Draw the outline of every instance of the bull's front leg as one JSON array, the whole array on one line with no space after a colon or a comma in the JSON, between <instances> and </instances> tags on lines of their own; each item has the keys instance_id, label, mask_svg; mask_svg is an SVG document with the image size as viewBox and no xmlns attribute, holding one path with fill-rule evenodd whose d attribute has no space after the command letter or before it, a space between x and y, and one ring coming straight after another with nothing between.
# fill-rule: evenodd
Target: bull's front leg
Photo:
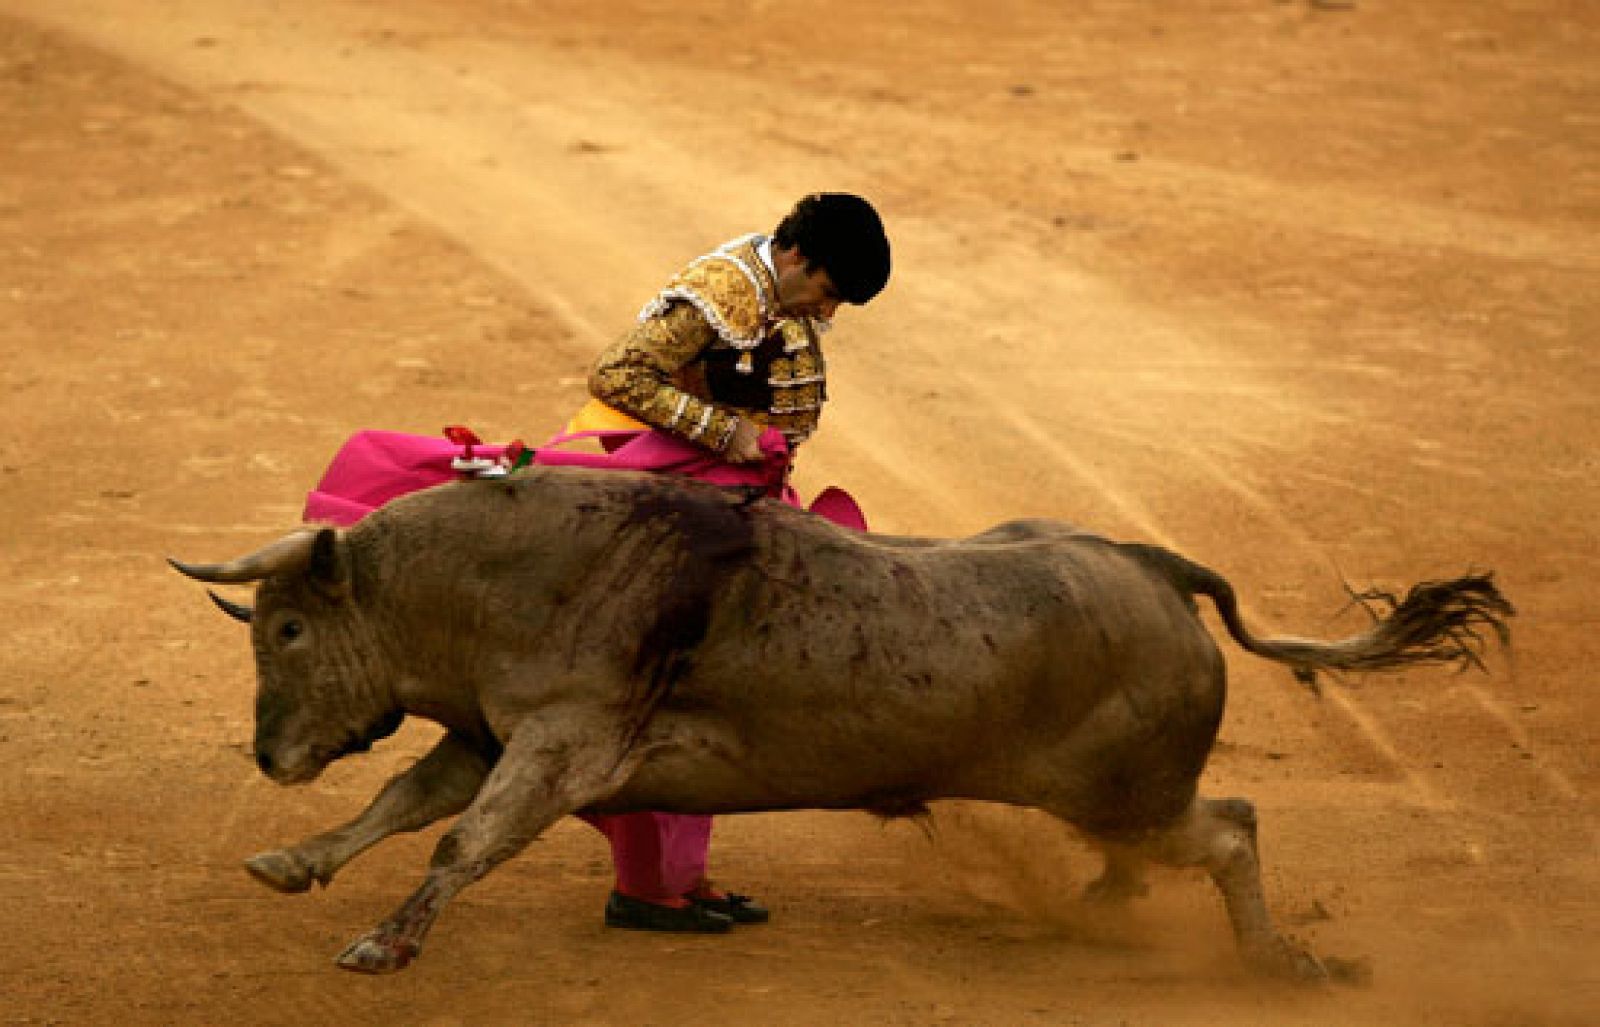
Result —
<instances>
[{"instance_id":1,"label":"bull's front leg","mask_svg":"<svg viewBox=\"0 0 1600 1027\"><path fill-rule=\"evenodd\" d=\"M314 881L326 886L338 871L354 857L393 834L419 830L444 817L454 815L467 808L487 776L491 762L464 738L448 732L425 757L391 780L362 814L344 825L284 849L259 854L246 861L246 868L255 879L280 892L293 893L308 891Z\"/></svg>"},{"instance_id":2,"label":"bull's front leg","mask_svg":"<svg viewBox=\"0 0 1600 1027\"><path fill-rule=\"evenodd\" d=\"M615 737L615 727L583 716L531 716L517 729L475 799L436 847L425 882L388 920L346 948L336 961L342 968L365 973L388 973L404 968L420 951L422 940L444 906L461 890L522 849L559 818L607 796L623 783L637 761L624 759L620 743L605 741Z\"/></svg>"}]
</instances>

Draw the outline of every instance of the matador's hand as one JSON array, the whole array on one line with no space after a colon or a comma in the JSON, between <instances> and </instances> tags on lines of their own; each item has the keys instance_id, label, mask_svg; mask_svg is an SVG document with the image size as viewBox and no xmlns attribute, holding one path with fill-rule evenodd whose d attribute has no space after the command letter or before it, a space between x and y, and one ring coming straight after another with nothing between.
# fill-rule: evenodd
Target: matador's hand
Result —
<instances>
[{"instance_id":1,"label":"matador's hand","mask_svg":"<svg viewBox=\"0 0 1600 1027\"><path fill-rule=\"evenodd\" d=\"M749 419L741 417L737 421L735 429L722 454L723 458L730 463L738 464L761 463L766 457L760 446L760 439L764 429L761 425Z\"/></svg>"}]
</instances>

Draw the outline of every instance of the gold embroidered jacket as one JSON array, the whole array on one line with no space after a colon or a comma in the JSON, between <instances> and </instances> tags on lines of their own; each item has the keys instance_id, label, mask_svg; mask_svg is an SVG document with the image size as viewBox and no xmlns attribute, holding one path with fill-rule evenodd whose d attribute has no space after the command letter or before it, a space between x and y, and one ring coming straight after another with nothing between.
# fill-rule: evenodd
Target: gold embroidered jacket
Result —
<instances>
[{"instance_id":1,"label":"gold embroidered jacket","mask_svg":"<svg viewBox=\"0 0 1600 1027\"><path fill-rule=\"evenodd\" d=\"M777 317L777 285L758 251L765 237L754 235L734 240L684 267L641 311L636 326L599 356L590 375L590 390L598 400L652 426L719 452L727 446L739 417L781 430L793 449L815 431L825 397L825 367L819 339L819 325L810 319Z\"/></svg>"}]
</instances>

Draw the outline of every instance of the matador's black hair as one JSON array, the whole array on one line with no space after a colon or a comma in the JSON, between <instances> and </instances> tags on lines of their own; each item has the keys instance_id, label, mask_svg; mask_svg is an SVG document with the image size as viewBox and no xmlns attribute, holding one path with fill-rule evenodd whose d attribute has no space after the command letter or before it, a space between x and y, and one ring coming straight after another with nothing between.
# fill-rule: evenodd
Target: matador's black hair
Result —
<instances>
[{"instance_id":1,"label":"matador's black hair","mask_svg":"<svg viewBox=\"0 0 1600 1027\"><path fill-rule=\"evenodd\" d=\"M879 215L868 201L856 195L841 193L814 193L800 200L774 231L774 243L781 248L796 247L806 259L809 267L819 266L825 270L844 301L857 305L864 304L876 296L888 282L891 266L890 246Z\"/></svg>"}]
</instances>

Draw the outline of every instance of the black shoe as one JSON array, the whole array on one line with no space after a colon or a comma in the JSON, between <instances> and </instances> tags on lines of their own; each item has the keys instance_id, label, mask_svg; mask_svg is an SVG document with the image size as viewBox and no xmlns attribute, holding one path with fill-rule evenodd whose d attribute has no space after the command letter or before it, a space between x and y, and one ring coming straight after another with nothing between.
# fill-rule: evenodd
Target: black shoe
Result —
<instances>
[{"instance_id":1,"label":"black shoe","mask_svg":"<svg viewBox=\"0 0 1600 1027\"><path fill-rule=\"evenodd\" d=\"M725 894L722 898L698 897L692 894L688 896L692 905L710 912L727 918L732 922L738 924L759 924L768 922L770 918L769 912L766 908L756 904L750 897L730 892Z\"/></svg>"},{"instance_id":2,"label":"black shoe","mask_svg":"<svg viewBox=\"0 0 1600 1027\"><path fill-rule=\"evenodd\" d=\"M682 907L671 907L633 898L613 891L608 899L603 920L607 926L638 930L689 933L726 933L732 926L735 920L730 916L692 902Z\"/></svg>"}]
</instances>

